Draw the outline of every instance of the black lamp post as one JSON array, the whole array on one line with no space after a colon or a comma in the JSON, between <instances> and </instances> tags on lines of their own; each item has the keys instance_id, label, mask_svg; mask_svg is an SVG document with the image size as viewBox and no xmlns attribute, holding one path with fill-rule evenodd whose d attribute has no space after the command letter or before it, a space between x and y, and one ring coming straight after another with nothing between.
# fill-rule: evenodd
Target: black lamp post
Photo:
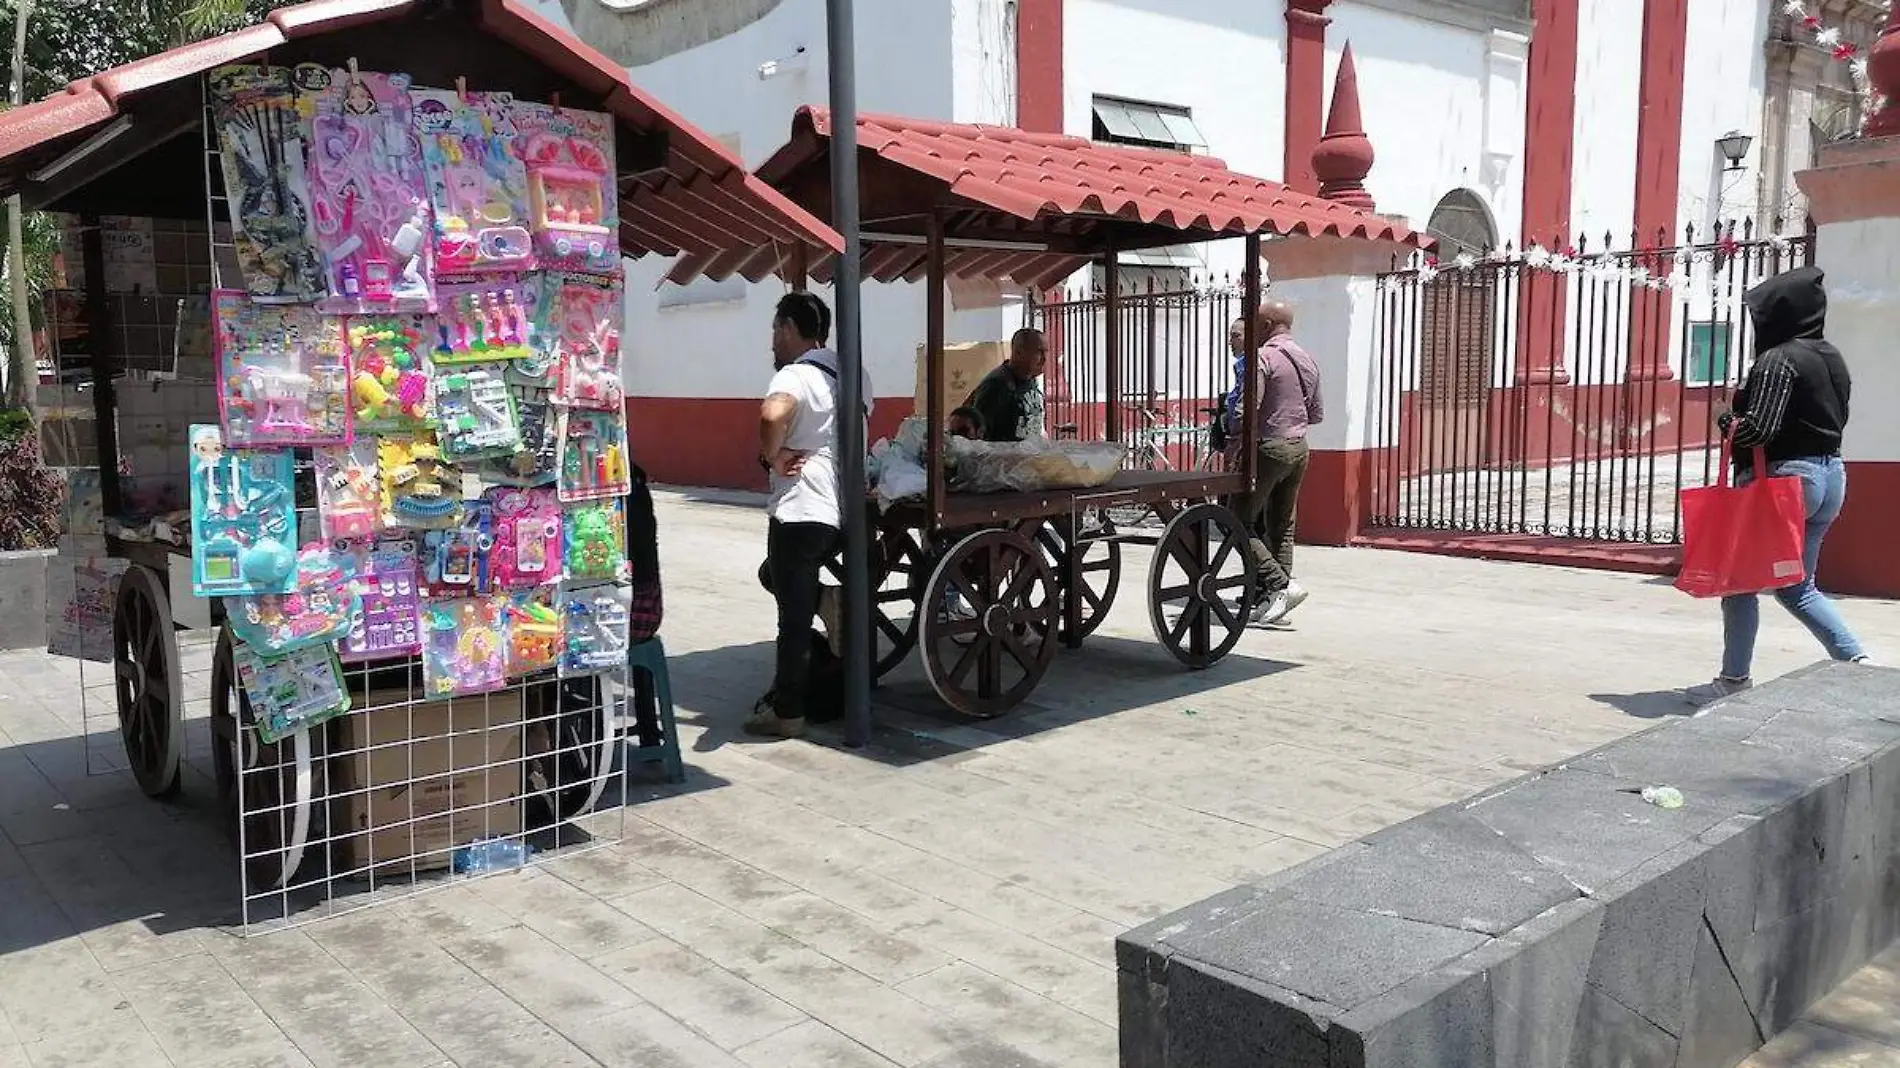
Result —
<instances>
[{"instance_id":1,"label":"black lamp post","mask_svg":"<svg viewBox=\"0 0 1900 1068\"><path fill-rule=\"evenodd\" d=\"M1726 170L1735 170L1740 169L1752 144L1752 136L1736 131L1731 131L1716 140L1715 144L1727 163Z\"/></svg>"}]
</instances>

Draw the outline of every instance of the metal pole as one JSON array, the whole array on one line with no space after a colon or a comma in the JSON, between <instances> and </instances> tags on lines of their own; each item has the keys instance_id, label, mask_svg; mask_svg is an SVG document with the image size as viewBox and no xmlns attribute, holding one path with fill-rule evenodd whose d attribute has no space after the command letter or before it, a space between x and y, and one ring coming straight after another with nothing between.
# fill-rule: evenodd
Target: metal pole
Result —
<instances>
[{"instance_id":1,"label":"metal pole","mask_svg":"<svg viewBox=\"0 0 1900 1068\"><path fill-rule=\"evenodd\" d=\"M8 268L13 319L14 342L9 357L8 391L12 400L32 413L37 434L38 412L38 367L31 321L23 227L23 199L17 193L8 199ZM9 92L10 105L17 108L24 101L24 56L30 7L29 0L16 0L14 45Z\"/></svg>"},{"instance_id":2,"label":"metal pole","mask_svg":"<svg viewBox=\"0 0 1900 1068\"><path fill-rule=\"evenodd\" d=\"M845 718L847 746L855 748L868 744L871 730L870 694L871 676L869 561L870 552L865 495L865 422L861 417L863 398L860 301L861 248L857 159L855 80L855 49L852 0L827 0L829 94L832 124L831 157L834 225L844 237L845 249L834 271L834 295L840 377L839 472L845 541L844 570L846 670Z\"/></svg>"}]
</instances>

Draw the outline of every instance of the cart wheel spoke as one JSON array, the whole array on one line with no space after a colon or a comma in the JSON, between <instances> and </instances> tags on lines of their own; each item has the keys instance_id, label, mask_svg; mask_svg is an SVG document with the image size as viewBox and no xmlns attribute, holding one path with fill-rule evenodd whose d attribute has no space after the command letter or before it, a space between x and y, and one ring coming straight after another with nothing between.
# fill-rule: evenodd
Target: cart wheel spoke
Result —
<instances>
[{"instance_id":1,"label":"cart wheel spoke","mask_svg":"<svg viewBox=\"0 0 1900 1068\"><path fill-rule=\"evenodd\" d=\"M967 645L949 676L951 683L957 686L962 686L979 659L983 648L990 641L986 635Z\"/></svg>"},{"instance_id":2,"label":"cart wheel spoke","mask_svg":"<svg viewBox=\"0 0 1900 1068\"><path fill-rule=\"evenodd\" d=\"M1245 617L1235 604L1251 604L1258 575L1251 553L1245 547L1246 528L1231 511L1220 505L1202 502L1182 509L1169 519L1150 571L1150 619L1157 637L1179 661L1191 668L1205 668L1230 653L1245 632Z\"/></svg>"},{"instance_id":3,"label":"cart wheel spoke","mask_svg":"<svg viewBox=\"0 0 1900 1068\"><path fill-rule=\"evenodd\" d=\"M951 708L975 716L995 716L1022 702L1044 675L1057 643L1046 640L1058 623L1064 596L1049 563L1047 539L1027 537L1015 529L996 528L975 532L947 550L939 559L922 591L921 634L925 672L933 688ZM951 594L962 596L971 615L954 619L940 609Z\"/></svg>"}]
</instances>

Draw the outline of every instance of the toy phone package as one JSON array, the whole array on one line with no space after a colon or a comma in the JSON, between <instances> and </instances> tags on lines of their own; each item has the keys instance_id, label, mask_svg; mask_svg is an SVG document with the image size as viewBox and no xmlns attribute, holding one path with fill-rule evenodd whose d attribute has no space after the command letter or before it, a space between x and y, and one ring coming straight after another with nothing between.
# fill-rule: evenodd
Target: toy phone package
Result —
<instances>
[{"instance_id":1,"label":"toy phone package","mask_svg":"<svg viewBox=\"0 0 1900 1068\"><path fill-rule=\"evenodd\" d=\"M541 266L560 268L603 274L617 274L620 262L614 150L614 119L608 115L515 100L512 111L519 151L527 170L531 225Z\"/></svg>"},{"instance_id":2,"label":"toy phone package","mask_svg":"<svg viewBox=\"0 0 1900 1068\"><path fill-rule=\"evenodd\" d=\"M353 577L355 561L346 554L332 553L323 543L307 546L299 553L295 591L288 594L265 594L235 599L225 615L236 639L263 655L274 656L338 638L348 630L357 608L357 594Z\"/></svg>"},{"instance_id":3,"label":"toy phone package","mask_svg":"<svg viewBox=\"0 0 1900 1068\"><path fill-rule=\"evenodd\" d=\"M565 644L561 664L563 676L617 669L625 665L628 648L631 588L623 584L603 584L587 587L566 589L562 592L565 627Z\"/></svg>"},{"instance_id":4,"label":"toy phone package","mask_svg":"<svg viewBox=\"0 0 1900 1068\"><path fill-rule=\"evenodd\" d=\"M404 315L349 317L346 334L352 357L351 399L354 407L356 431L361 434L402 434L433 430L436 424L434 374L427 356L426 339L434 335L432 316L412 314Z\"/></svg>"},{"instance_id":5,"label":"toy phone package","mask_svg":"<svg viewBox=\"0 0 1900 1068\"><path fill-rule=\"evenodd\" d=\"M624 294L620 280L552 273L545 275L538 308L542 345L552 354L556 401L562 405L605 410L620 410L623 399L620 335L624 309Z\"/></svg>"},{"instance_id":6,"label":"toy phone package","mask_svg":"<svg viewBox=\"0 0 1900 1068\"><path fill-rule=\"evenodd\" d=\"M570 581L617 581L627 578L627 564L625 552L625 524L622 499L615 498L568 506L565 511L564 525L566 574Z\"/></svg>"},{"instance_id":7,"label":"toy phone package","mask_svg":"<svg viewBox=\"0 0 1900 1068\"><path fill-rule=\"evenodd\" d=\"M328 291L318 252L311 238L311 211L301 116L290 69L238 65L215 68L207 77L208 96L218 140L224 184L231 208L236 253L250 296L267 303L309 303L323 298Z\"/></svg>"},{"instance_id":8,"label":"toy phone package","mask_svg":"<svg viewBox=\"0 0 1900 1068\"><path fill-rule=\"evenodd\" d=\"M493 516L495 533L493 549L489 557L490 569L496 583L504 589L520 589L554 583L562 578L564 557L562 529L563 512L552 490L500 487L488 491L489 506Z\"/></svg>"},{"instance_id":9,"label":"toy phone package","mask_svg":"<svg viewBox=\"0 0 1900 1068\"><path fill-rule=\"evenodd\" d=\"M559 415L557 434L560 451L558 485L560 500L568 502L625 496L630 487L626 456L625 417L623 413L562 408Z\"/></svg>"},{"instance_id":10,"label":"toy phone package","mask_svg":"<svg viewBox=\"0 0 1900 1068\"><path fill-rule=\"evenodd\" d=\"M296 587L296 552L292 549L295 527L292 456L289 450L232 452L225 449L220 427L196 423L189 428L193 593L201 597L291 593Z\"/></svg>"},{"instance_id":11,"label":"toy phone package","mask_svg":"<svg viewBox=\"0 0 1900 1068\"><path fill-rule=\"evenodd\" d=\"M328 296L320 307L330 313L370 310L431 311L429 209L420 153L412 131L408 75L327 69L314 63L297 66L294 77L311 117L310 160L312 222L318 249L325 261Z\"/></svg>"},{"instance_id":12,"label":"toy phone package","mask_svg":"<svg viewBox=\"0 0 1900 1068\"><path fill-rule=\"evenodd\" d=\"M461 473L443 462L434 434L386 436L379 443L379 475L381 482L384 526L424 529L448 529L459 525L463 516Z\"/></svg>"},{"instance_id":13,"label":"toy phone package","mask_svg":"<svg viewBox=\"0 0 1900 1068\"><path fill-rule=\"evenodd\" d=\"M556 590L551 586L527 590L518 590L508 595L506 624L507 642L505 670L508 677L520 677L555 668L559 664L564 644L564 617L554 606Z\"/></svg>"},{"instance_id":14,"label":"toy phone package","mask_svg":"<svg viewBox=\"0 0 1900 1068\"><path fill-rule=\"evenodd\" d=\"M496 584L492 564L497 541L495 516L488 500L465 502L463 521L454 528L428 531L420 535L418 560L422 581L424 599L466 597L489 594Z\"/></svg>"},{"instance_id":15,"label":"toy phone package","mask_svg":"<svg viewBox=\"0 0 1900 1068\"><path fill-rule=\"evenodd\" d=\"M448 458L456 462L509 455L520 449L521 437L512 395L505 381L504 364L475 364L446 369L439 375L437 385L437 410L441 444Z\"/></svg>"},{"instance_id":16,"label":"toy phone package","mask_svg":"<svg viewBox=\"0 0 1900 1068\"><path fill-rule=\"evenodd\" d=\"M247 644L234 645L234 659L239 678L254 714L260 739L269 745L350 710L350 702L334 649L328 645L310 645L277 657L266 657Z\"/></svg>"},{"instance_id":17,"label":"toy phone package","mask_svg":"<svg viewBox=\"0 0 1900 1068\"><path fill-rule=\"evenodd\" d=\"M424 647L423 651L425 690L431 698L485 692L500 688L505 682L502 624L504 598L471 597L423 602Z\"/></svg>"},{"instance_id":18,"label":"toy phone package","mask_svg":"<svg viewBox=\"0 0 1900 1068\"><path fill-rule=\"evenodd\" d=\"M359 439L348 446L321 447L313 450L322 536L332 540L364 538L380 528L382 514L380 481L378 475L378 445L373 439Z\"/></svg>"},{"instance_id":19,"label":"toy phone package","mask_svg":"<svg viewBox=\"0 0 1900 1068\"><path fill-rule=\"evenodd\" d=\"M407 537L350 542L346 551L353 557L360 599L349 630L339 649L342 659L350 662L408 656L420 652L418 568L415 541Z\"/></svg>"},{"instance_id":20,"label":"toy phone package","mask_svg":"<svg viewBox=\"0 0 1900 1068\"><path fill-rule=\"evenodd\" d=\"M354 428L349 394L350 368L344 340L336 322L305 306L259 305L239 291L225 290L213 294L218 391L226 444L235 449L269 445L319 445L348 443Z\"/></svg>"},{"instance_id":21,"label":"toy phone package","mask_svg":"<svg viewBox=\"0 0 1900 1068\"><path fill-rule=\"evenodd\" d=\"M431 358L436 366L524 359L534 356L534 306L539 296L538 287L527 285L512 277L498 276L485 281L442 281L439 286L439 308L436 320L437 335Z\"/></svg>"},{"instance_id":22,"label":"toy phone package","mask_svg":"<svg viewBox=\"0 0 1900 1068\"><path fill-rule=\"evenodd\" d=\"M461 93L451 90L413 89L411 93L415 129L419 137L434 219L435 260L438 271L456 273L527 270L535 266L533 243L528 227L527 175L516 146L511 93Z\"/></svg>"}]
</instances>

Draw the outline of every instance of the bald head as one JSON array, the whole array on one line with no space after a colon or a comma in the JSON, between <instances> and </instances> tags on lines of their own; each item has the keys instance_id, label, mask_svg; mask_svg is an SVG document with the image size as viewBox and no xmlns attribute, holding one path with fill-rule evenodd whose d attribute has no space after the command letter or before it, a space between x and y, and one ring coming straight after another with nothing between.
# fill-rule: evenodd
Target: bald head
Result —
<instances>
[{"instance_id":1,"label":"bald head","mask_svg":"<svg viewBox=\"0 0 1900 1068\"><path fill-rule=\"evenodd\" d=\"M1263 300L1258 310L1256 329L1262 341L1291 331L1294 323L1294 309L1288 302L1280 299Z\"/></svg>"},{"instance_id":2,"label":"bald head","mask_svg":"<svg viewBox=\"0 0 1900 1068\"><path fill-rule=\"evenodd\" d=\"M1025 382L1042 375L1046 361L1046 343L1042 332L1033 328L1024 328L1016 331L1012 336L1010 344L1009 365L1015 377Z\"/></svg>"}]
</instances>

